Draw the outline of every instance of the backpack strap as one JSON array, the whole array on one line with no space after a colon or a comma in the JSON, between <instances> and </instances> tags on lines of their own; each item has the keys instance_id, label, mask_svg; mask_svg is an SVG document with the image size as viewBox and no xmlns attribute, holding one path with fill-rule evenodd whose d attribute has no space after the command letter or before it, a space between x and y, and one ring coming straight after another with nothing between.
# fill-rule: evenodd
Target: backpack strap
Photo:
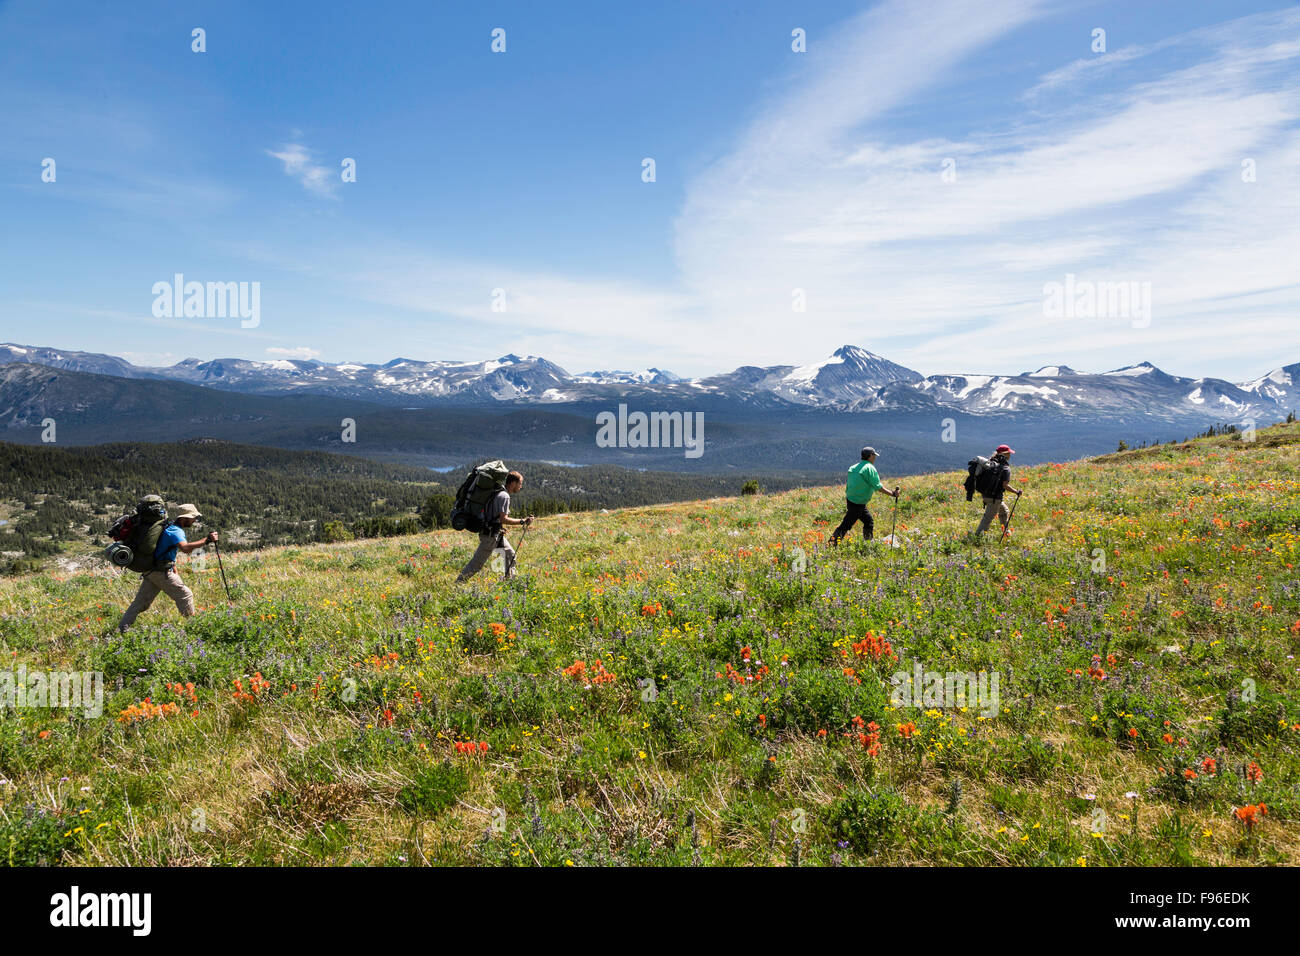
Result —
<instances>
[{"instance_id":1,"label":"backpack strap","mask_svg":"<svg viewBox=\"0 0 1300 956\"><path fill-rule=\"evenodd\" d=\"M155 571L167 571L175 566L175 560L167 562L161 562L154 559L162 537L171 524L168 520L163 519L151 526L146 537L149 559Z\"/></svg>"}]
</instances>

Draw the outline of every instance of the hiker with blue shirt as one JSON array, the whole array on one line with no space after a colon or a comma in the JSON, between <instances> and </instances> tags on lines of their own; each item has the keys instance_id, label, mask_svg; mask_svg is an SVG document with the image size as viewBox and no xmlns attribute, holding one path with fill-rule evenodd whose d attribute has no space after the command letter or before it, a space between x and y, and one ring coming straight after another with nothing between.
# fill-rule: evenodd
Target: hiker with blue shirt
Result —
<instances>
[{"instance_id":1,"label":"hiker with blue shirt","mask_svg":"<svg viewBox=\"0 0 1300 956\"><path fill-rule=\"evenodd\" d=\"M878 456L874 448L868 445L861 450L861 459L848 469L846 488L846 515L829 540L832 546L838 546L839 541L851 530L857 521L862 520L864 540L872 540L874 526L873 519L866 507L876 490L897 499L900 489L896 486L893 491L884 489L874 463Z\"/></svg>"},{"instance_id":2,"label":"hiker with blue shirt","mask_svg":"<svg viewBox=\"0 0 1300 956\"><path fill-rule=\"evenodd\" d=\"M195 613L193 593L182 581L175 568L177 552L187 554L219 539L215 530L200 540L189 543L184 529L191 528L202 516L194 504L183 504L177 509L176 518L162 529L153 552L153 569L142 573L142 579L134 599L121 618L118 627L123 634L132 625L139 614L149 608L160 591L173 599L182 616L189 617Z\"/></svg>"}]
</instances>

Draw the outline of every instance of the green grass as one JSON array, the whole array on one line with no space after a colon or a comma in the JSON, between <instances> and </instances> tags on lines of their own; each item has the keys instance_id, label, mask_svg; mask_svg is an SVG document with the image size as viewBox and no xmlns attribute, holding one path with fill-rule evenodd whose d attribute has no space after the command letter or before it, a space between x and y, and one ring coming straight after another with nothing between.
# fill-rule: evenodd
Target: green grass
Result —
<instances>
[{"instance_id":1,"label":"green grass","mask_svg":"<svg viewBox=\"0 0 1300 956\"><path fill-rule=\"evenodd\" d=\"M104 717L65 710L5 710L0 732L0 859L14 864L747 865L909 864L1106 865L1295 864L1299 858L1300 710L1296 654L1300 636L1300 426L1261 430L1255 443L1222 437L1016 471L1027 489L1008 542L966 540L979 515L951 474L903 480L898 550L853 538L836 552L825 546L843 505L839 487L544 519L526 536L519 579L504 583L486 571L468 588L451 583L475 539L453 532L230 555L225 566L237 603L228 609L215 565L183 568L202 611L185 622L163 596L125 639L111 635L136 579L113 572L0 580L0 654L29 670L95 670L107 679ZM888 679L920 662L928 670L997 674L1001 705L990 718L971 708L894 709ZM897 660L855 653L868 632L888 640ZM130 721L117 717L147 699L169 715ZM1269 812L1249 831L1233 809L1262 802ZM879 533L888 531L891 499L872 502ZM587 677L564 675L580 659Z\"/></svg>"}]
</instances>

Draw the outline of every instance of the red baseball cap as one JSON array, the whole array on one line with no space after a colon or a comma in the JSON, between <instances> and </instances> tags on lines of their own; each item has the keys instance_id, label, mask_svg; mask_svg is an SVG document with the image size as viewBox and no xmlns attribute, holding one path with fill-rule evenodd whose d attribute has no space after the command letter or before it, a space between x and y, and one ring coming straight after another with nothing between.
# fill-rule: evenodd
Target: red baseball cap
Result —
<instances>
[{"instance_id":1,"label":"red baseball cap","mask_svg":"<svg viewBox=\"0 0 1300 956\"><path fill-rule=\"evenodd\" d=\"M1003 444L998 446L995 453L999 454L1004 453L1015 454L1014 450L1010 446Z\"/></svg>"}]
</instances>

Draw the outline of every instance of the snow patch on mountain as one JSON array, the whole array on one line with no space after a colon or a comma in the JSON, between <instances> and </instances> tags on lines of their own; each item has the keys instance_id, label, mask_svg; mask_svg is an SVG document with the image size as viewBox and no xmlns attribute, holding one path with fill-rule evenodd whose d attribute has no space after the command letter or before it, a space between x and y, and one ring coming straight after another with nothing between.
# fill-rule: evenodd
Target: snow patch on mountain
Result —
<instances>
[{"instance_id":1,"label":"snow patch on mountain","mask_svg":"<svg viewBox=\"0 0 1300 956\"><path fill-rule=\"evenodd\" d=\"M1102 373L1080 373L1060 363L1017 375L952 374L925 376L857 346L844 346L819 363L743 366L727 373L686 380L659 368L594 371L573 375L542 357L509 354L485 361L422 361L399 356L382 365L347 362L331 365L314 360L185 359L169 367L143 367L112 356L0 343L0 362L37 365L118 377L168 380L249 394L308 394L352 398L402 407L439 404L615 402L634 398L650 407L671 408L703 400L775 409L792 406L846 412L870 411L1059 414L1088 417L1111 416L1199 417L1209 421L1282 418L1292 408L1300 409L1300 363L1281 367L1241 385L1214 378L1191 379L1168 375L1147 361Z\"/></svg>"},{"instance_id":2,"label":"snow patch on mountain","mask_svg":"<svg viewBox=\"0 0 1300 956\"><path fill-rule=\"evenodd\" d=\"M667 371L652 367L647 369L632 371L617 370L584 372L574 376L574 380L586 384L666 384L682 382L681 378Z\"/></svg>"},{"instance_id":3,"label":"snow patch on mountain","mask_svg":"<svg viewBox=\"0 0 1300 956\"><path fill-rule=\"evenodd\" d=\"M1150 374L1158 370L1150 362L1144 362L1137 365L1123 367L1123 368L1112 370L1102 373L1107 376L1134 377Z\"/></svg>"}]
</instances>

